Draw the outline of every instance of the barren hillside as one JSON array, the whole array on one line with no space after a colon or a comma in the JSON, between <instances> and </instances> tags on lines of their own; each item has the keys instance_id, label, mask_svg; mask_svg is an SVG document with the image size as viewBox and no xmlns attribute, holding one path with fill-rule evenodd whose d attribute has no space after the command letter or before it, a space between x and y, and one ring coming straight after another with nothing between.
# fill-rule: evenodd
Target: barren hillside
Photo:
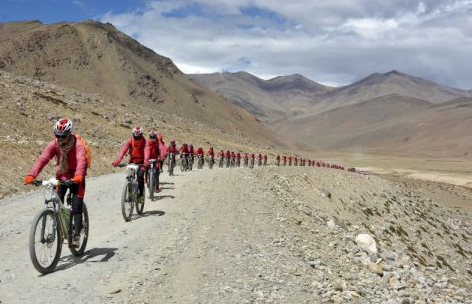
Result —
<instances>
[{"instance_id":1,"label":"barren hillside","mask_svg":"<svg viewBox=\"0 0 472 304\"><path fill-rule=\"evenodd\" d=\"M395 95L424 100L434 104L446 102L457 98L466 97L472 97L471 92L444 86L416 77L396 71L391 71L387 73L375 73L350 85L338 88L324 95L320 102L315 104L310 110L300 116L307 117L312 116L332 109L364 102L379 97L390 95Z\"/></svg>"},{"instance_id":2,"label":"barren hillside","mask_svg":"<svg viewBox=\"0 0 472 304\"><path fill-rule=\"evenodd\" d=\"M316 102L324 93L329 92L332 88L321 85L306 78L300 75L282 76L267 80L261 79L251 74L244 72L231 73L227 72L223 73L203 74L191 74L189 77L204 86L218 92L235 104L244 108L254 115L263 122L268 123L302 113L312 107Z\"/></svg>"},{"instance_id":3,"label":"barren hillside","mask_svg":"<svg viewBox=\"0 0 472 304\"><path fill-rule=\"evenodd\" d=\"M321 149L346 151L347 150L362 152L391 152L398 155L423 156L442 156L469 157L472 153L472 144L469 131L472 127L472 99L468 98L459 99L440 104L433 104L423 100L393 95L376 98L362 103L342 107L308 117L284 121L271 126L274 130L296 140L305 142L313 147Z\"/></svg>"},{"instance_id":4,"label":"barren hillside","mask_svg":"<svg viewBox=\"0 0 472 304\"><path fill-rule=\"evenodd\" d=\"M169 59L159 55L117 30L110 24L104 24L92 21L73 23L42 24L37 21L0 24L0 69L23 76L52 83L86 93L97 94L118 104L126 104L129 112L142 113L152 113L157 111L186 118L203 124L207 124L221 130L267 143L273 143L279 141L266 129L262 128L253 116L214 93L190 81Z\"/></svg>"}]
</instances>

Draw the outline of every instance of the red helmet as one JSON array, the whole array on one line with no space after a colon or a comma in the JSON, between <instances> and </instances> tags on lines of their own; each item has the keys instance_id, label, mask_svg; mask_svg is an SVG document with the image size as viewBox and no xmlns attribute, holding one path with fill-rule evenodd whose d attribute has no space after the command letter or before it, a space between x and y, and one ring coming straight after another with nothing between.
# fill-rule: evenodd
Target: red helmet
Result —
<instances>
[{"instance_id":1,"label":"red helmet","mask_svg":"<svg viewBox=\"0 0 472 304\"><path fill-rule=\"evenodd\" d=\"M139 126L137 126L133 128L132 133L133 137L141 137L143 134L143 128Z\"/></svg>"},{"instance_id":2,"label":"red helmet","mask_svg":"<svg viewBox=\"0 0 472 304\"><path fill-rule=\"evenodd\" d=\"M54 127L54 132L56 136L65 136L71 133L73 125L72 121L66 118L63 118L56 122L56 123Z\"/></svg>"},{"instance_id":3,"label":"red helmet","mask_svg":"<svg viewBox=\"0 0 472 304\"><path fill-rule=\"evenodd\" d=\"M157 134L156 131L151 129L148 134L151 139L155 139L157 138Z\"/></svg>"}]
</instances>

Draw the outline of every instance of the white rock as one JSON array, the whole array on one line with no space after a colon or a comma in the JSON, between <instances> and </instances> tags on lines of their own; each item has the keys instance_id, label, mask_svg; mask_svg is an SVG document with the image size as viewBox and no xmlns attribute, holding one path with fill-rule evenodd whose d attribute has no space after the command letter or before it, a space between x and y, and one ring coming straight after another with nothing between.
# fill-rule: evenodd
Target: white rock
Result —
<instances>
[{"instance_id":1,"label":"white rock","mask_svg":"<svg viewBox=\"0 0 472 304\"><path fill-rule=\"evenodd\" d=\"M377 246L375 240L368 234L359 234L355 239L355 241L358 247L370 254L377 254L378 250L377 251Z\"/></svg>"}]
</instances>

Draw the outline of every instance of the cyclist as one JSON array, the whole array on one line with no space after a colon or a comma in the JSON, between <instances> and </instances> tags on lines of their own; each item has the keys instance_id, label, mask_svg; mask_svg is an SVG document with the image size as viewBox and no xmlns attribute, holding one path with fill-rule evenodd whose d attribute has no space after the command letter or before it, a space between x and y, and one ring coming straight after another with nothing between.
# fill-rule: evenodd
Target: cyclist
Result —
<instances>
[{"instance_id":1,"label":"cyclist","mask_svg":"<svg viewBox=\"0 0 472 304\"><path fill-rule=\"evenodd\" d=\"M277 155L276 158L276 165L279 166L280 166L280 155Z\"/></svg>"},{"instance_id":2,"label":"cyclist","mask_svg":"<svg viewBox=\"0 0 472 304\"><path fill-rule=\"evenodd\" d=\"M83 144L72 134L73 122L66 118L62 118L54 125L54 133L56 138L48 144L24 180L26 184L31 184L34 180L53 157L56 157L56 164L57 168L56 175L56 179L63 181L70 180L75 183L69 186L63 185L58 186L57 192L60 199L63 201L68 188L72 194L72 214L74 223L77 227L74 232L71 247L78 247L80 243L80 231L82 228L82 209L85 190L86 162L85 150Z\"/></svg>"},{"instance_id":3,"label":"cyclist","mask_svg":"<svg viewBox=\"0 0 472 304\"><path fill-rule=\"evenodd\" d=\"M155 172L151 172L150 174L155 174L156 179L156 183L155 188L156 192L160 192L159 186L160 164L160 156L159 143L157 140L157 135L156 131L151 129L148 134L149 135L149 139L146 143L144 154L144 163L148 168L150 164L148 159L155 159L156 161L156 168Z\"/></svg>"},{"instance_id":4,"label":"cyclist","mask_svg":"<svg viewBox=\"0 0 472 304\"><path fill-rule=\"evenodd\" d=\"M268 157L267 154L264 154L263 159L263 165L266 166L267 166L267 161Z\"/></svg>"},{"instance_id":5,"label":"cyclist","mask_svg":"<svg viewBox=\"0 0 472 304\"><path fill-rule=\"evenodd\" d=\"M258 161L258 166L261 166L262 164L262 155L260 152L257 157Z\"/></svg>"},{"instance_id":6,"label":"cyclist","mask_svg":"<svg viewBox=\"0 0 472 304\"><path fill-rule=\"evenodd\" d=\"M240 167L241 160L241 156L240 152L237 152L236 155L236 166L239 167Z\"/></svg>"},{"instance_id":7,"label":"cyclist","mask_svg":"<svg viewBox=\"0 0 472 304\"><path fill-rule=\"evenodd\" d=\"M166 157L169 156L170 160L168 160L174 162L173 165L175 165L175 157L178 152L178 150L174 139L172 137L170 140L170 143L166 150ZM168 165L170 169L171 164L169 162ZM173 156L170 155L172 154Z\"/></svg>"},{"instance_id":8,"label":"cyclist","mask_svg":"<svg viewBox=\"0 0 472 304\"><path fill-rule=\"evenodd\" d=\"M162 133L158 133L157 138L158 138L159 146L160 158L159 162L160 166L160 172L163 172L163 167L164 161L166 157L166 147Z\"/></svg>"},{"instance_id":9,"label":"cyclist","mask_svg":"<svg viewBox=\"0 0 472 304\"><path fill-rule=\"evenodd\" d=\"M202 157L201 158L203 163L204 163L204 151L202 147L200 147L198 148L196 153L198 158Z\"/></svg>"},{"instance_id":10,"label":"cyclist","mask_svg":"<svg viewBox=\"0 0 472 304\"><path fill-rule=\"evenodd\" d=\"M132 129L132 136L125 143L121 149L112 165L117 166L122 160L126 153L130 154L129 155L129 163L132 163L140 165L144 165L145 156L145 152L146 140L143 135L143 127L137 126ZM139 193L139 199L140 203L144 203L144 184L145 166L140 166L137 172L137 176Z\"/></svg>"},{"instance_id":11,"label":"cyclist","mask_svg":"<svg viewBox=\"0 0 472 304\"><path fill-rule=\"evenodd\" d=\"M190 163L194 164L192 163L194 163L194 154L195 154L193 145L191 142L188 147L189 151L188 149Z\"/></svg>"},{"instance_id":12,"label":"cyclist","mask_svg":"<svg viewBox=\"0 0 472 304\"><path fill-rule=\"evenodd\" d=\"M283 166L286 166L287 162L287 157L285 154L283 157Z\"/></svg>"},{"instance_id":13,"label":"cyclist","mask_svg":"<svg viewBox=\"0 0 472 304\"><path fill-rule=\"evenodd\" d=\"M184 142L178 151L182 156L180 157L185 157L187 161L188 164L188 153L189 155L188 145Z\"/></svg>"}]
</instances>

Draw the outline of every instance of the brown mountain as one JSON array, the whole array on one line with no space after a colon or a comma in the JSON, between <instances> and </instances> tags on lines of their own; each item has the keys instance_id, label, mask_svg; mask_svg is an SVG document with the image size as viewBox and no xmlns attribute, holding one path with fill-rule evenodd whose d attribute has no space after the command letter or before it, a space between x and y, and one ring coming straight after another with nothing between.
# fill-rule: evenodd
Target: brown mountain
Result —
<instances>
[{"instance_id":1,"label":"brown mountain","mask_svg":"<svg viewBox=\"0 0 472 304\"><path fill-rule=\"evenodd\" d=\"M472 142L470 138L470 131L472 127L472 98L461 98L438 104L434 104L420 99L395 95L387 95L362 102L337 108L307 117L300 117L272 125L273 129L291 138L305 143L314 148L326 150L350 151L362 153L374 152L386 152L399 155L420 156L448 156L463 157L472 155Z\"/></svg>"},{"instance_id":2,"label":"brown mountain","mask_svg":"<svg viewBox=\"0 0 472 304\"><path fill-rule=\"evenodd\" d=\"M42 24L36 21L0 23L0 69L9 72L84 92L96 94L113 100L117 103L128 105L130 112L155 113L163 112L192 120L199 124L204 124L241 137L247 136L257 142L273 143L278 141L271 132L261 126L249 113L227 101L217 94L191 81L167 58L159 55L140 44L135 40L117 30L110 24L104 24L92 21L73 23ZM178 118L173 123L178 124Z\"/></svg>"},{"instance_id":3,"label":"brown mountain","mask_svg":"<svg viewBox=\"0 0 472 304\"><path fill-rule=\"evenodd\" d=\"M159 55L118 31L112 25L92 22L45 24L34 21L0 24L0 135L0 167L4 169L0 177L0 196L25 189L22 185L22 177L26 174L47 142L52 139L52 125L61 117L69 117L75 122L74 130L84 136L91 146L93 158L89 174L94 175L112 172L111 162L135 125L142 125L146 131L153 127L163 133L166 141L173 136L178 143L190 142L207 150L210 145L218 149L251 152L266 151L273 154L284 144L280 138L264 127L248 112L234 105L217 94L195 83L177 69L169 59ZM53 165L48 165L42 177L46 177L54 171Z\"/></svg>"},{"instance_id":4,"label":"brown mountain","mask_svg":"<svg viewBox=\"0 0 472 304\"><path fill-rule=\"evenodd\" d=\"M247 72L240 72L232 73L226 72L224 73L202 74L192 74L188 75L191 79L204 86L221 94L226 98L235 104L244 108L254 115L263 122L268 123L302 113L313 106L319 98L319 97L332 89L312 81L298 74L287 76L282 76L267 80L261 79Z\"/></svg>"},{"instance_id":5,"label":"brown mountain","mask_svg":"<svg viewBox=\"0 0 472 304\"><path fill-rule=\"evenodd\" d=\"M471 92L444 86L413 76L393 70L387 73L375 73L361 80L350 85L338 88L328 93L308 111L303 114L306 117L343 106L350 105L366 101L375 98L392 94L424 100L433 103L441 103L462 97L472 97Z\"/></svg>"}]
</instances>

